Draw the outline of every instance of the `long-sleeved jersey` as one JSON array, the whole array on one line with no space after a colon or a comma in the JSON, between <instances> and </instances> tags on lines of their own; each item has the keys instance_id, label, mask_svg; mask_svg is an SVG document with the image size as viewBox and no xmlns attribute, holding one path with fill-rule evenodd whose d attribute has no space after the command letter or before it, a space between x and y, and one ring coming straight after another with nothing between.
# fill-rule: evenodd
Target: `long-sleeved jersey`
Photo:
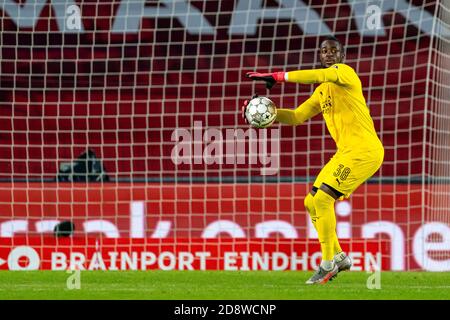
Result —
<instances>
[{"instance_id":1,"label":"long-sleeved jersey","mask_svg":"<svg viewBox=\"0 0 450 320\"><path fill-rule=\"evenodd\" d=\"M303 70L288 72L285 75L285 81L306 84L317 83L321 83L315 90L311 97L294 110L286 109L277 109L277 121L288 124L297 125L303 122L321 112L323 116L330 134L336 143L339 152L345 152L383 149L382 144L376 133L371 115L362 92L362 87L361 82L355 71L349 66L345 64L335 64L329 68L313 70Z\"/></svg>"}]
</instances>

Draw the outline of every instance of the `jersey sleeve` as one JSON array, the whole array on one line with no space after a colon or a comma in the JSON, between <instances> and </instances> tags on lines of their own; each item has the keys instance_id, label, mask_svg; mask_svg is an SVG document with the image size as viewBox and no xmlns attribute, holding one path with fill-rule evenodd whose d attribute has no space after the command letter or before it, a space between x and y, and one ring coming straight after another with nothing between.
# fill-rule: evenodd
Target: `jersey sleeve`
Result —
<instances>
[{"instance_id":1,"label":"jersey sleeve","mask_svg":"<svg viewBox=\"0 0 450 320\"><path fill-rule=\"evenodd\" d=\"M317 89L308 99L298 106L295 110L289 109L282 109L284 108L277 109L277 116L276 120L282 123L292 125L299 125L308 120L316 115L321 112L320 104L319 99L317 93Z\"/></svg>"},{"instance_id":2,"label":"jersey sleeve","mask_svg":"<svg viewBox=\"0 0 450 320\"><path fill-rule=\"evenodd\" d=\"M360 85L360 80L354 69L349 66L345 64L336 64L332 66L327 69L334 69L336 73L337 77L336 83L345 86L353 86Z\"/></svg>"},{"instance_id":3,"label":"jersey sleeve","mask_svg":"<svg viewBox=\"0 0 450 320\"><path fill-rule=\"evenodd\" d=\"M287 82L291 82L309 84L317 83L332 82L344 86L356 86L360 85L360 81L355 71L349 66L345 64L335 64L330 67L322 69L302 70L287 72L286 79Z\"/></svg>"}]
</instances>

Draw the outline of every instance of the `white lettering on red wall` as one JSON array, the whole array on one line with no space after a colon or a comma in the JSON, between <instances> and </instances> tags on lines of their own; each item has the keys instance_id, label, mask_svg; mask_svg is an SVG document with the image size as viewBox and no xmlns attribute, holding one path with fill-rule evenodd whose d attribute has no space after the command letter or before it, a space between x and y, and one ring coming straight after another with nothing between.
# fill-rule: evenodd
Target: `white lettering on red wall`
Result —
<instances>
[{"instance_id":1,"label":"white lettering on red wall","mask_svg":"<svg viewBox=\"0 0 450 320\"><path fill-rule=\"evenodd\" d=\"M153 239L212 239L227 240L240 239L279 239L306 240L310 243L317 243L316 238L303 205L303 198L310 186L306 184L196 184L192 185L174 184L131 184L77 185L73 187L49 183L0 184L0 236L6 238L31 238L43 235L51 237L52 228L58 221L73 220L76 227L74 238L119 239L132 239L146 241ZM422 221L421 186L409 185L367 185L353 195L350 202L338 202L336 206L338 235L341 240L364 239L374 242L388 241L389 270L407 270L422 269L434 271L450 271L450 260L441 258L450 251L449 225L444 221ZM225 265L233 270L235 266L232 262L235 257L223 257L231 262ZM433 242L428 236L437 234L440 242ZM285 265L284 258L279 258L281 266ZM443 253L436 257L436 252Z\"/></svg>"}]
</instances>

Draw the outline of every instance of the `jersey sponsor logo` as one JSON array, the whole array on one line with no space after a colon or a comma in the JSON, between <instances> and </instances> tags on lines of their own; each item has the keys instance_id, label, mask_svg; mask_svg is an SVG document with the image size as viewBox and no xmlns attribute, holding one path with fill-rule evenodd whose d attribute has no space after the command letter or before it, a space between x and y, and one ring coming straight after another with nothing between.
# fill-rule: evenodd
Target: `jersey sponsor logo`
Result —
<instances>
[{"instance_id":1,"label":"jersey sponsor logo","mask_svg":"<svg viewBox=\"0 0 450 320\"><path fill-rule=\"evenodd\" d=\"M323 101L321 101L320 106L321 104L321 109L323 114L327 114L330 113L333 105L332 104L332 99L330 95Z\"/></svg>"}]
</instances>

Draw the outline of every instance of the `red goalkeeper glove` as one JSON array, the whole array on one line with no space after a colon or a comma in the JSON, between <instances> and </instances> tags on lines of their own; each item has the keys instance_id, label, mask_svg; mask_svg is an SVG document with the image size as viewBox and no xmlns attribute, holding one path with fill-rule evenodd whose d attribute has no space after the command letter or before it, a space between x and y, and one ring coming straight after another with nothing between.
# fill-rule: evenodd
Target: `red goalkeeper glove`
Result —
<instances>
[{"instance_id":1,"label":"red goalkeeper glove","mask_svg":"<svg viewBox=\"0 0 450 320\"><path fill-rule=\"evenodd\" d=\"M284 82L285 80L285 72L265 73L252 72L248 72L247 74L246 72L246 77L251 79L254 80L261 81L265 81L267 89L271 89L277 82Z\"/></svg>"}]
</instances>

